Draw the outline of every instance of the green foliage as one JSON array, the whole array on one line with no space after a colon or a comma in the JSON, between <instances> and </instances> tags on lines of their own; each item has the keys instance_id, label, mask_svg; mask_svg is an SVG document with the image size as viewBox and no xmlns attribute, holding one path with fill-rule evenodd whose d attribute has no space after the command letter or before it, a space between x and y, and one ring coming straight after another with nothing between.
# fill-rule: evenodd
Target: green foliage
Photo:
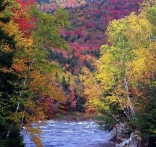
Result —
<instances>
[{"instance_id":1,"label":"green foliage","mask_svg":"<svg viewBox=\"0 0 156 147\"><path fill-rule=\"evenodd\" d=\"M96 98L96 109L103 117L106 128L117 123L123 123L127 124L130 132L139 131L142 136L148 138L156 136L156 106L156 99L155 95L156 91L155 82L155 76L156 70L155 66L156 62L155 56L156 50L155 29L155 11L156 5L154 4L141 9L138 15L133 13L125 18L119 20L115 20L110 23L107 29L107 34L110 45L102 45L100 50L101 54L98 62L96 62L97 68L95 73L96 80L103 93L103 97L99 98L99 102ZM95 101L93 99L93 104Z\"/></svg>"},{"instance_id":2,"label":"green foliage","mask_svg":"<svg viewBox=\"0 0 156 147\"><path fill-rule=\"evenodd\" d=\"M153 86L149 85L145 85L146 89L144 92L143 96L147 97L147 102L140 100L137 101L144 107L138 112L137 113L137 117L136 121L137 127L140 131L142 136L148 138L152 137L156 137L156 131L155 133L156 127L156 99L155 95L156 91L156 87L154 84ZM149 102L148 103L148 104L145 103Z\"/></svg>"},{"instance_id":3,"label":"green foliage","mask_svg":"<svg viewBox=\"0 0 156 147\"><path fill-rule=\"evenodd\" d=\"M3 15L7 13L7 8L12 5L9 2L4 0L0 1L0 7L3 9L0 9L0 129L0 146L3 147L24 147L23 140L23 139L20 133L20 127L17 126L18 122L19 124L19 120L22 116L17 113L18 115L18 120L16 120L17 118L16 116L12 117L12 116L15 112L16 111L17 103L21 101L19 97L19 92L21 89L20 85L17 82L19 77L14 73L10 71L13 61L13 57L15 52L16 46L16 42L13 35L10 36L4 29L3 27L10 22L9 15Z\"/></svg>"},{"instance_id":4,"label":"green foliage","mask_svg":"<svg viewBox=\"0 0 156 147\"><path fill-rule=\"evenodd\" d=\"M48 53L48 49L54 50L58 49L64 49L68 50L68 46L66 42L61 38L60 34L60 30L64 27L69 26L68 17L69 17L67 12L59 8L53 15L45 13L40 11L36 8L32 7L27 11L22 12L22 8L20 12L29 19L31 18L35 21L30 23L35 23L35 27L30 31L32 32L31 36L23 36L27 32L22 32L19 27L20 27L13 17L20 18L20 14L16 10L20 7L16 7L14 1L3 0L5 1L0 1L0 68L0 129L1 127L0 136L0 147L24 147L23 140L20 134L21 123L26 125L26 129L29 131L33 141L35 142L36 146L41 146L40 133L39 129L34 130L31 125L32 122L37 123L38 120L46 119L43 113L42 103L40 100L46 96L52 98L65 102L65 98L64 94L59 87L52 85L55 81L54 74L58 71L62 71L58 67L58 65L47 60ZM16 14L10 13L12 9ZM23 30L28 32L31 30Z\"/></svg>"},{"instance_id":5,"label":"green foliage","mask_svg":"<svg viewBox=\"0 0 156 147\"><path fill-rule=\"evenodd\" d=\"M35 46L40 47L45 47L46 44L54 49L59 48L63 49L63 48L67 50L68 48L68 46L66 42L61 38L60 33L60 29L64 27L69 27L70 25L69 20L68 22L69 17L68 13L64 10L60 8L55 11L53 15L51 14L49 14L39 11L37 8L33 7L30 10L31 15L33 15L36 19L36 30L34 30L33 37L32 35L35 45Z\"/></svg>"},{"instance_id":6,"label":"green foliage","mask_svg":"<svg viewBox=\"0 0 156 147\"><path fill-rule=\"evenodd\" d=\"M155 4L151 7L147 7L147 11L146 9L148 17L149 20L152 25L152 29L154 37L155 39L156 31L156 25L155 27L156 20L156 16L155 18L156 14L156 4Z\"/></svg>"},{"instance_id":7,"label":"green foliage","mask_svg":"<svg viewBox=\"0 0 156 147\"><path fill-rule=\"evenodd\" d=\"M8 36L8 34L3 30L1 24L0 26L0 68L5 67L10 67L12 63L13 54L14 50L13 49L15 49L15 41L13 37L14 36ZM1 13L0 18L0 22L6 24L4 23L8 23L9 21L9 17L8 17L5 15L2 14L5 13L5 10L9 3L2 0L1 2L0 0L0 15ZM7 52L3 50L2 44L4 43L8 44L12 49L13 50ZM8 60L9 59L11 60Z\"/></svg>"},{"instance_id":8,"label":"green foliage","mask_svg":"<svg viewBox=\"0 0 156 147\"><path fill-rule=\"evenodd\" d=\"M25 145L26 144L22 143L23 141L23 137L22 137L20 132L20 128L15 125L16 124L12 125L11 124L12 122L7 120L7 121L3 119L5 118L1 117L0 118L0 129L1 127L0 136L0 146L3 147L24 147ZM10 132L8 133L10 133L8 138L6 139L8 131L8 128Z\"/></svg>"},{"instance_id":9,"label":"green foliage","mask_svg":"<svg viewBox=\"0 0 156 147\"><path fill-rule=\"evenodd\" d=\"M107 130L111 130L113 125L114 127L116 123L116 122L114 118L110 115L106 115L104 116L100 116L96 117L96 119L99 125L100 125L100 129Z\"/></svg>"}]
</instances>

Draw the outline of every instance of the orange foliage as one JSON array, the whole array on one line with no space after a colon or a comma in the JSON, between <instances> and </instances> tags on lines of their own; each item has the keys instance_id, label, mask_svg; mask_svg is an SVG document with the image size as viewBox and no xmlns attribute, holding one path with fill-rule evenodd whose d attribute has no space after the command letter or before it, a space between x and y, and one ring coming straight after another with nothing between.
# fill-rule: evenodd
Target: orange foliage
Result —
<instances>
[{"instance_id":1,"label":"orange foliage","mask_svg":"<svg viewBox=\"0 0 156 147\"><path fill-rule=\"evenodd\" d=\"M24 71L28 68L27 67L23 62L16 62L12 64L11 67L15 72L19 73Z\"/></svg>"}]
</instances>

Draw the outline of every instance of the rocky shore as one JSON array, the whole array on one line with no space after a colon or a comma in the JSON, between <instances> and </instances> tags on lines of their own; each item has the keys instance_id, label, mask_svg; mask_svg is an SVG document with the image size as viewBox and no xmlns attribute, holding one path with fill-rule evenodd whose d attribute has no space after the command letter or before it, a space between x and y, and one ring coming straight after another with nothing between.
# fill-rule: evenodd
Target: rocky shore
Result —
<instances>
[{"instance_id":1,"label":"rocky shore","mask_svg":"<svg viewBox=\"0 0 156 147\"><path fill-rule=\"evenodd\" d=\"M99 144L99 147L115 147L116 145L116 143L111 141L105 143Z\"/></svg>"}]
</instances>

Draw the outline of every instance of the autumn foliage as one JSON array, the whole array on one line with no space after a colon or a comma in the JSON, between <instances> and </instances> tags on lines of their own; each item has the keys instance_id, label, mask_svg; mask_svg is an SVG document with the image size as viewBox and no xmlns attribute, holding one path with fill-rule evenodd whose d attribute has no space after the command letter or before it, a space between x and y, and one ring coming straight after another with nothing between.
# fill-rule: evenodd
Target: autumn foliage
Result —
<instances>
[{"instance_id":1,"label":"autumn foliage","mask_svg":"<svg viewBox=\"0 0 156 147\"><path fill-rule=\"evenodd\" d=\"M123 17L128 15L132 12L138 12L139 8L139 4L143 1L141 0L132 1L126 0L128 1L122 0L117 1L115 0L111 0L107 1L103 0L93 1L85 1L87 0L81 1L76 0L72 1L65 1L61 0L57 1L54 0L49 3L42 3L42 1L36 1L40 4L38 6L40 10L45 11L43 12L53 13L56 8L59 7L67 8L67 10L70 14L71 28L67 29L62 29L61 32L61 37L65 39L68 43L70 47L71 51L72 52L64 52L64 50L61 54L59 51L56 57L59 62L60 62L63 67L67 67L66 69L74 74L78 74L81 70L81 66L86 66L92 69L94 69L93 67L86 59L88 55L90 56L99 57L99 49L102 44L105 43L107 39L105 33L107 27L110 21L117 19L123 18ZM78 56L83 56L79 62ZM62 58L65 59L61 62L60 59ZM77 4L74 6L72 5ZM52 58L55 58L55 54L54 57Z\"/></svg>"},{"instance_id":2,"label":"autumn foliage","mask_svg":"<svg viewBox=\"0 0 156 147\"><path fill-rule=\"evenodd\" d=\"M0 127L1 125L0 141L2 146L11 146L9 147L17 146L22 147L25 145L21 142L22 138L20 132L21 127L25 126L25 128L29 133L31 138L37 146L42 146L40 138L40 133L39 128L32 128L32 122L36 123L36 126L40 126L38 120L42 120L47 119L46 113L47 115L49 113L49 109L43 109L47 107L47 104L49 108L60 107L56 105L50 105L50 101L46 98L51 98L51 104L53 100L64 103L66 100L65 94L62 90L61 86L59 86L59 80L55 76L56 72L61 74L61 69L57 63L51 62L47 59L48 51L46 47L47 43L49 44L48 46L54 49L58 48L63 49L68 49L68 45L65 42L60 36L60 29L68 25L68 13L62 9L58 9L53 15L44 13L38 10L34 5L35 1L9 1L5 0L0 3L0 33L1 31L0 40L1 63L0 66L1 83L0 90L0 109L2 110L0 113ZM14 138L19 138L19 143L13 142ZM13 138L13 133L16 131L16 133ZM48 115L53 115L52 113ZM43 37L42 32L44 35Z\"/></svg>"},{"instance_id":3,"label":"autumn foliage","mask_svg":"<svg viewBox=\"0 0 156 147\"><path fill-rule=\"evenodd\" d=\"M155 98L154 94L155 88L156 69L154 65L156 64L155 55L155 50L156 52L155 43L156 43L155 39L150 40L155 34L155 27L152 22L156 20L151 16L155 14L155 2L152 6L148 6L148 3L145 3L145 8L141 9L139 14L133 13L128 16L118 20L111 21L107 29L106 33L108 37L108 44L101 45L100 52L100 56L99 60L95 60L96 70L92 74L87 72L87 76L92 77L92 83L91 80L85 79L84 86L88 93L91 94L87 88L90 87L86 84L89 82L98 88L96 96L92 95L88 95L89 101L97 110L101 114L100 116L105 123L104 127L108 129L109 128L114 125L124 123L129 129L128 130L130 134L135 131L139 132L140 137L146 138L155 137L156 135L155 131L156 127L156 122L152 119L156 117L154 113L156 109L155 104ZM124 143L121 137L118 143ZM130 136L125 137L127 140ZM150 114L147 112L149 110Z\"/></svg>"},{"instance_id":4,"label":"autumn foliage","mask_svg":"<svg viewBox=\"0 0 156 147\"><path fill-rule=\"evenodd\" d=\"M31 33L32 29L36 28L35 27L35 17L30 16L27 12L28 7L36 4L36 0L29 0L25 1L21 0L16 0L17 6L19 8L13 8L12 12L13 12L12 18L14 22L16 22L19 26L19 28L22 32L27 38Z\"/></svg>"},{"instance_id":5,"label":"autumn foliage","mask_svg":"<svg viewBox=\"0 0 156 147\"><path fill-rule=\"evenodd\" d=\"M104 121L107 129L113 126L118 126L118 123L127 123L129 130L129 134L135 131L139 131L139 136L148 138L156 136L155 93L156 63L155 54L156 44L155 37L156 31L155 27L156 5L154 1L141 4L143 0L93 0L89 1L85 0L80 1L76 0L51 0L50 4L43 4L41 0L36 1L34 0L20 0L10 1L4 0L4 2L0 2L0 54L0 110L0 125L3 129L0 137L11 139L10 137L12 133L10 128L15 127L19 131L21 125L25 126L36 145L37 146L42 146L39 129L33 129L31 123L34 122L39 128L39 120L51 119L59 113L67 115L69 111L75 111L84 112L88 114L97 113ZM9 2L8 6L5 2ZM6 123L3 125L4 119ZM19 146L23 146L22 142ZM67 11L63 10L64 7Z\"/></svg>"}]
</instances>

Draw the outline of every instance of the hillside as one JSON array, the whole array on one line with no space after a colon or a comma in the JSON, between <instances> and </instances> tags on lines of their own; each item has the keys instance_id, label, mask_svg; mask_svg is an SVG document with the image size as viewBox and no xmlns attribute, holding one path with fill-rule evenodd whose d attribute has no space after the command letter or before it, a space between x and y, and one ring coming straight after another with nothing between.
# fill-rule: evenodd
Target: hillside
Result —
<instances>
[{"instance_id":1,"label":"hillside","mask_svg":"<svg viewBox=\"0 0 156 147\"><path fill-rule=\"evenodd\" d=\"M113 139L117 145L122 147L126 145L134 147L142 146L143 147L156 147L156 66L156 28L156 0L150 0L144 1L142 5L142 0L92 0L88 1L68 0L39 0L36 8L36 0L2 0L0 3L0 54L0 84L0 126L1 130L0 135L0 142L1 146L14 147L24 147L21 131L24 129L37 147L44 146L44 141L41 137L41 127L47 119L82 121L82 120L91 119L97 120L101 128L107 130L115 130ZM51 126L55 129L55 126Z\"/></svg>"},{"instance_id":2,"label":"hillside","mask_svg":"<svg viewBox=\"0 0 156 147\"><path fill-rule=\"evenodd\" d=\"M128 15L133 12L137 12L139 8L139 3L143 2L141 1L143 0L67 0L38 0L36 1L40 4L39 7L42 11L44 11L48 13L52 13L58 7L63 7L69 12L70 16L71 28L65 29L67 30L62 30L61 36L62 34L62 36L68 43L72 52L68 53L69 52L59 52L56 56L56 52L55 55L51 52L51 58L58 60L65 68L74 74L78 74L78 73L81 69L82 66L86 66L93 70L94 68L88 60L87 62L88 55L94 56L98 58L99 56L99 49L102 44L106 43L107 39L106 38L105 31L110 21L117 19L123 18L123 17Z\"/></svg>"}]
</instances>

